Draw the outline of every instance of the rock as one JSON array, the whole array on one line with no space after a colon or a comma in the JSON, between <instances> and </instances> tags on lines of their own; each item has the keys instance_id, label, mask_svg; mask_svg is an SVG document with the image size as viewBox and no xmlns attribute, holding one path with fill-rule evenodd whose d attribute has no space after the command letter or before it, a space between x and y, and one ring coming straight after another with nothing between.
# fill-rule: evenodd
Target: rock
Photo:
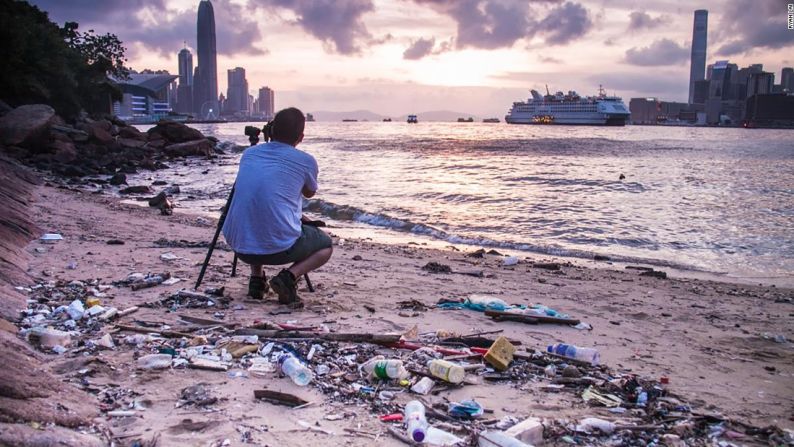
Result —
<instances>
[{"instance_id":1,"label":"rock","mask_svg":"<svg viewBox=\"0 0 794 447\"><path fill-rule=\"evenodd\" d=\"M534 263L532 267L537 268L543 269L556 271L554 270L560 270L561 266L557 263L552 262L548 263Z\"/></svg>"},{"instance_id":2,"label":"rock","mask_svg":"<svg viewBox=\"0 0 794 447\"><path fill-rule=\"evenodd\" d=\"M208 157L212 155L213 145L208 139L203 138L200 139L169 145L163 148L164 154L170 157L178 157L195 155L206 156Z\"/></svg>"},{"instance_id":3,"label":"rock","mask_svg":"<svg viewBox=\"0 0 794 447\"><path fill-rule=\"evenodd\" d=\"M49 106L41 104L20 106L4 115L0 120L0 141L6 145L20 145L26 147L31 147L47 136L49 126L59 121L53 108Z\"/></svg>"},{"instance_id":4,"label":"rock","mask_svg":"<svg viewBox=\"0 0 794 447\"><path fill-rule=\"evenodd\" d=\"M73 143L56 140L50 143L50 148L54 149L54 159L61 163L71 163L75 161L78 157L77 152Z\"/></svg>"},{"instance_id":5,"label":"rock","mask_svg":"<svg viewBox=\"0 0 794 447\"><path fill-rule=\"evenodd\" d=\"M157 181L153 181L152 184L154 186L163 186L168 184L168 182L161 180L155 180Z\"/></svg>"},{"instance_id":6,"label":"rock","mask_svg":"<svg viewBox=\"0 0 794 447\"><path fill-rule=\"evenodd\" d=\"M649 271L645 271L641 272L639 276L644 276L655 277L660 279L664 279L668 278L666 272L660 271L651 270Z\"/></svg>"},{"instance_id":7,"label":"rock","mask_svg":"<svg viewBox=\"0 0 794 447\"><path fill-rule=\"evenodd\" d=\"M117 186L123 184L127 184L126 174L122 173L115 173L111 178L109 182L112 185Z\"/></svg>"},{"instance_id":8,"label":"rock","mask_svg":"<svg viewBox=\"0 0 794 447\"><path fill-rule=\"evenodd\" d=\"M148 186L144 185L140 185L136 186L131 186L123 189L118 192L121 194L126 194L145 193L149 193L152 191L151 190Z\"/></svg>"},{"instance_id":9,"label":"rock","mask_svg":"<svg viewBox=\"0 0 794 447\"><path fill-rule=\"evenodd\" d=\"M120 127L118 134L119 138L131 139L143 141L146 141L147 137L147 134L139 131L138 129L132 126L127 126L123 127Z\"/></svg>"},{"instance_id":10,"label":"rock","mask_svg":"<svg viewBox=\"0 0 794 447\"><path fill-rule=\"evenodd\" d=\"M576 366L572 365L568 365L563 369L562 374L563 377L573 378L577 378L582 377L582 373Z\"/></svg>"},{"instance_id":11,"label":"rock","mask_svg":"<svg viewBox=\"0 0 794 447\"><path fill-rule=\"evenodd\" d=\"M11 111L13 108L5 102L1 100L0 101L0 116L4 115Z\"/></svg>"},{"instance_id":12,"label":"rock","mask_svg":"<svg viewBox=\"0 0 794 447\"><path fill-rule=\"evenodd\" d=\"M162 139L166 141L170 144L187 142L205 139L204 135L199 131L184 124L173 121L165 120L161 120L156 126L148 130L149 140L158 139Z\"/></svg>"},{"instance_id":13,"label":"rock","mask_svg":"<svg viewBox=\"0 0 794 447\"><path fill-rule=\"evenodd\" d=\"M161 192L153 198L149 199L148 203L150 207L159 207L168 201L166 192L164 191L162 192Z\"/></svg>"},{"instance_id":14,"label":"rock","mask_svg":"<svg viewBox=\"0 0 794 447\"><path fill-rule=\"evenodd\" d=\"M146 145L145 141L137 139L126 138L120 137L117 141L120 146L124 148L140 148Z\"/></svg>"},{"instance_id":15,"label":"rock","mask_svg":"<svg viewBox=\"0 0 794 447\"><path fill-rule=\"evenodd\" d=\"M107 145L114 141L113 137L108 130L110 127L110 123L106 121L96 121L96 122L89 124L90 134L91 138L95 141L103 145Z\"/></svg>"}]
</instances>

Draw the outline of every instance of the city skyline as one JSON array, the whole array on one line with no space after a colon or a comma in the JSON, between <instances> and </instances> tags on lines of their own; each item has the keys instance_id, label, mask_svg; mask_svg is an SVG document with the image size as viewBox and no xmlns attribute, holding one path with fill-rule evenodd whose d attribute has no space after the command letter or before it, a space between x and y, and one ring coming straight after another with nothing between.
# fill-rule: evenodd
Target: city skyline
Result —
<instances>
[{"instance_id":1,"label":"city skyline","mask_svg":"<svg viewBox=\"0 0 794 447\"><path fill-rule=\"evenodd\" d=\"M785 30L785 4L775 1L656 2L652 5L626 1L541 2L537 3L502 1L416 1L394 2L360 0L338 1L252 1L214 0L218 50L218 71L245 67L251 94L265 84L279 92L276 108L295 105L309 111L367 109L387 115L442 109L501 116L513 101L525 99L530 89L575 90L582 94L594 94L599 84L622 97L651 96L686 102L688 98L693 13L697 9L709 10L707 65L726 58L742 67L761 62L780 84L780 69L794 64L788 54L794 45L794 33ZM73 20L100 32L116 32L128 48L129 64L133 69L165 69L176 73L177 55L185 40L195 55L197 1L162 0L151 2L109 2L101 8L83 8L79 2L65 7L53 1L35 1L58 22ZM124 8L134 18L125 26L119 26L116 18ZM228 91L224 76L219 76L218 92Z\"/></svg>"}]
</instances>

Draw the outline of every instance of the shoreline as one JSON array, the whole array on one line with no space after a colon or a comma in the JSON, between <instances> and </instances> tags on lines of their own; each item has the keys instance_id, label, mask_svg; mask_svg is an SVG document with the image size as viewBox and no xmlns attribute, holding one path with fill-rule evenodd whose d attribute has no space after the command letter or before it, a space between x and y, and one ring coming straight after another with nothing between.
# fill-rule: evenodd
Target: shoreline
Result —
<instances>
[{"instance_id":1,"label":"shoreline","mask_svg":"<svg viewBox=\"0 0 794 447\"><path fill-rule=\"evenodd\" d=\"M790 414L794 399L790 384L794 368L794 353L790 342L778 343L769 336L794 340L790 318L794 290L679 278L662 279L639 276L636 271L585 267L564 263L558 271L540 269L524 259L517 266L503 267L502 257L471 258L452 250L439 250L412 244L389 245L335 235L335 252L328 264L312 275L317 293L300 292L308 307L285 315L272 296L262 304L245 298L246 267L241 264L237 278L230 278L231 254L216 250L202 288L224 286L232 305L227 309L142 309L121 322L154 321L179 328L178 314L213 319L221 312L225 321L246 324L262 318L302 325L328 325L333 332L406 332L416 325L419 333L442 329L466 333L497 329L526 348L544 349L547 344L565 342L598 348L605 366L651 378L670 377L669 390L688 399L694 411L721 414L760 426L774 425L794 430ZM240 417L250 426L267 426L267 431L256 430L253 440L259 444L305 445L306 437L322 444L370 445L370 437L339 437L346 427L381 433L385 428L367 408L345 408L313 389L299 389L286 379L272 376L236 379L219 372L175 369L159 372L135 372L130 366L144 350L124 345L121 340L130 333L109 331L118 347L93 354L117 372L102 368L88 380L93 389L113 384L139 392L146 408L130 421L103 415L94 420L120 437L140 432L142 440L157 435L164 444L211 442L221 439L237 439ZM122 308L156 300L183 287L192 288L206 248L159 247L152 242L160 238L201 242L211 239L216 221L181 213L160 217L155 209L126 205L114 197L40 186L34 191L33 217L44 232L61 232L66 239L52 246L33 241L25 249L32 256L29 273L38 281L99 279L104 285L124 278L132 272L170 272L182 282L135 291L120 287L109 288L103 302ZM556 420L593 416L615 419L607 410L582 405L576 392L549 393L531 382L523 386L486 382L440 393L430 400L475 398L492 411L493 418L534 416ZM544 304L593 325L592 332L551 325L532 326L513 322L495 322L478 313L466 310L403 311L396 302L413 299L429 307L442 298L462 298L474 293L487 293L511 303ZM180 388L203 381L225 399L216 405L218 412L187 415L174 409ZM309 396L314 405L300 410L288 410L252 399L251 390L265 387ZM428 261L450 265L454 271L482 270L482 277L451 274L433 274L421 269ZM174 430L185 417L216 422L202 430ZM68 352L62 356L44 355L51 366L81 355ZM335 433L306 432L301 420ZM326 415L348 411L354 415L331 421ZM159 258L168 251L179 259L167 262ZM383 445L402 445L385 434ZM109 239L123 240L125 245L107 245ZM410 393L398 393L400 403L410 398ZM537 261L548 260L547 256L532 256Z\"/></svg>"}]
</instances>

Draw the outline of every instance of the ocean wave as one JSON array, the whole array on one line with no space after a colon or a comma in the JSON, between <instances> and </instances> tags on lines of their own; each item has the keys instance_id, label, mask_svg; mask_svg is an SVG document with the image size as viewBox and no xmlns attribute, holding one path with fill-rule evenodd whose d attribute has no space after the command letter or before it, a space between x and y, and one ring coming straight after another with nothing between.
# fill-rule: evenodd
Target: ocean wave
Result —
<instances>
[{"instance_id":1,"label":"ocean wave","mask_svg":"<svg viewBox=\"0 0 794 447\"><path fill-rule=\"evenodd\" d=\"M587 259L592 259L596 256L607 256L611 261L625 263L638 263L683 270L698 271L704 271L695 266L665 260L630 256L599 253L593 251L567 248L556 245L521 242L499 241L484 237L476 237L453 234L428 224L418 223L380 213L372 213L359 208L347 205L339 205L319 199L305 201L304 211L321 214L335 220L356 222L401 232L425 236L455 244L535 253L546 255ZM637 240L626 240L631 245L636 245ZM620 242L614 238L613 242Z\"/></svg>"}]
</instances>

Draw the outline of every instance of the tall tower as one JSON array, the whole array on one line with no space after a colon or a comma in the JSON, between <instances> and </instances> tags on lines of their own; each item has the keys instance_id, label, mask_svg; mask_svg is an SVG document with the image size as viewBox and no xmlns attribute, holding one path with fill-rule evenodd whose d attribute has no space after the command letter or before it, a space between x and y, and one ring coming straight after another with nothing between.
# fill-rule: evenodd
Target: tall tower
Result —
<instances>
[{"instance_id":1,"label":"tall tower","mask_svg":"<svg viewBox=\"0 0 794 447\"><path fill-rule=\"evenodd\" d=\"M193 65L192 54L187 48L183 48L178 54L178 63L179 85L176 91L176 104L173 108L176 112L188 114L193 112L193 90L192 86L193 82Z\"/></svg>"},{"instance_id":2,"label":"tall tower","mask_svg":"<svg viewBox=\"0 0 794 447\"><path fill-rule=\"evenodd\" d=\"M273 118L274 114L274 91L268 87L263 87L259 89L258 96L259 112L268 120Z\"/></svg>"},{"instance_id":3,"label":"tall tower","mask_svg":"<svg viewBox=\"0 0 794 447\"><path fill-rule=\"evenodd\" d=\"M207 0L201 0L198 10L197 29L197 48L198 64L196 68L196 74L193 81L194 89L194 110L198 113L207 113L208 108L217 114L218 108L217 56L214 11L211 2Z\"/></svg>"},{"instance_id":4,"label":"tall tower","mask_svg":"<svg viewBox=\"0 0 794 447\"><path fill-rule=\"evenodd\" d=\"M178 54L178 63L179 85L193 85L193 64L192 53L187 48L183 48Z\"/></svg>"},{"instance_id":5,"label":"tall tower","mask_svg":"<svg viewBox=\"0 0 794 447\"><path fill-rule=\"evenodd\" d=\"M248 105L248 85L246 77L245 69L238 67L227 70L228 81L227 98L226 105L223 111L228 114L234 114L240 112L246 115L249 110Z\"/></svg>"},{"instance_id":6,"label":"tall tower","mask_svg":"<svg viewBox=\"0 0 794 447\"><path fill-rule=\"evenodd\" d=\"M706 62L707 44L707 34L708 10L696 10L694 14L693 35L691 49L691 61L688 104L694 103L695 82L704 79L704 75Z\"/></svg>"}]
</instances>

